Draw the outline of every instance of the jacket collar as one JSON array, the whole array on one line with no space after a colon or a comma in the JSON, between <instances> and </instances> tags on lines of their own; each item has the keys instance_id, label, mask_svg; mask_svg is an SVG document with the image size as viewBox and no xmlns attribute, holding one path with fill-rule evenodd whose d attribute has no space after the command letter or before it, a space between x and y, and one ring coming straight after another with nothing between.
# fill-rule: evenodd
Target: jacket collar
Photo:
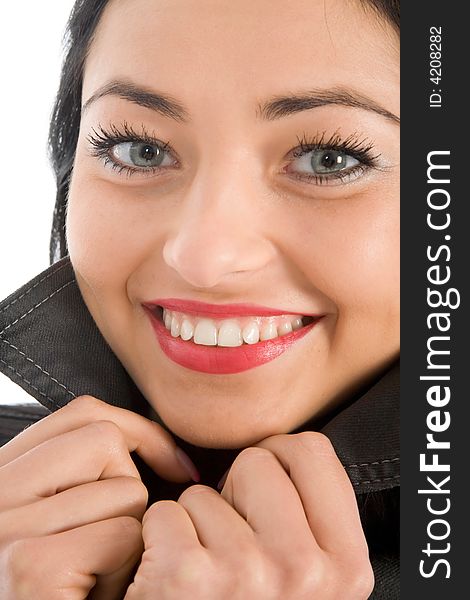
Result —
<instances>
[{"instance_id":1,"label":"jacket collar","mask_svg":"<svg viewBox=\"0 0 470 600\"><path fill-rule=\"evenodd\" d=\"M59 409L76 396L90 394L116 406L131 409L164 425L137 388L98 330L81 296L69 258L66 257L53 265L0 303L0 370L51 411ZM371 387L334 415L320 421L312 419L293 432L320 430L329 437L353 484L357 494L399 486L399 364L397 363ZM177 443L185 449L200 469L203 483L205 479L213 485L214 471L222 474L240 450L218 450L196 447L175 436Z\"/></svg>"}]
</instances>

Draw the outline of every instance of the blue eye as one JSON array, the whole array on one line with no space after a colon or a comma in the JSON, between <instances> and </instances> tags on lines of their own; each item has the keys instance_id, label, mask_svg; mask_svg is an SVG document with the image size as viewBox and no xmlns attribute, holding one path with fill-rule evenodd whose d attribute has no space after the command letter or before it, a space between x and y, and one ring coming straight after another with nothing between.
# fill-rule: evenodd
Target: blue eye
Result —
<instances>
[{"instance_id":1,"label":"blue eye","mask_svg":"<svg viewBox=\"0 0 470 600\"><path fill-rule=\"evenodd\" d=\"M359 161L355 158L345 153L346 152L330 149L321 149L310 152L311 156L308 161L308 166L312 168L314 173L321 175L338 172L359 165Z\"/></svg>"},{"instance_id":2,"label":"blue eye","mask_svg":"<svg viewBox=\"0 0 470 600\"><path fill-rule=\"evenodd\" d=\"M309 139L305 137L298 139L299 145L289 153L291 159L285 171L297 179L307 181L315 185L348 183L358 178L369 169L376 168L379 155L372 155L373 144L360 138L355 133L344 139L336 132L329 140L325 139L325 134ZM109 129L105 129L100 125L87 138L91 147L91 154L120 175L133 175L150 176L159 175L171 168L178 167L180 161L168 142L163 142L147 132L143 124L140 132L136 131L125 121L121 128L111 124Z\"/></svg>"},{"instance_id":3,"label":"blue eye","mask_svg":"<svg viewBox=\"0 0 470 600\"><path fill-rule=\"evenodd\" d=\"M123 174L128 176L139 174L143 176L159 174L165 170L178 164L168 142L163 142L150 135L143 125L140 133L134 129L125 121L121 128L111 124L108 130L100 125L87 138L91 148L91 154L120 175Z\"/></svg>"},{"instance_id":4,"label":"blue eye","mask_svg":"<svg viewBox=\"0 0 470 600\"><path fill-rule=\"evenodd\" d=\"M317 148L296 153L297 158L289 164L289 172L298 179L308 181L319 185L323 184L344 183L353 180L362 174L367 167L363 162L344 151L330 148Z\"/></svg>"},{"instance_id":5,"label":"blue eye","mask_svg":"<svg viewBox=\"0 0 470 600\"><path fill-rule=\"evenodd\" d=\"M143 142L133 141L135 142L125 142L117 144L111 148L110 154L123 165L131 167L144 168L154 168L162 166L166 166L165 161L171 165L171 160L168 161L165 150L160 146Z\"/></svg>"},{"instance_id":6,"label":"blue eye","mask_svg":"<svg viewBox=\"0 0 470 600\"><path fill-rule=\"evenodd\" d=\"M373 145L366 140L362 140L355 134L344 139L336 132L330 139L326 139L325 134L309 139L305 136L301 139L298 138L299 145L290 155L292 159L289 163L287 171L297 179L302 180L318 185L327 184L331 185L351 182L359 177L369 169L377 166L378 155L372 155Z\"/></svg>"}]
</instances>

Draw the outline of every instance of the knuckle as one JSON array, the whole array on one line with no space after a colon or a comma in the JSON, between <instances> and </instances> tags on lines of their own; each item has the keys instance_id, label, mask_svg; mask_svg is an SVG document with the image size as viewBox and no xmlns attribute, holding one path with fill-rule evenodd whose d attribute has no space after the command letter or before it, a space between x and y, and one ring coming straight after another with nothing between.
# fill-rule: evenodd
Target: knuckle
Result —
<instances>
[{"instance_id":1,"label":"knuckle","mask_svg":"<svg viewBox=\"0 0 470 600\"><path fill-rule=\"evenodd\" d=\"M98 409L106 403L90 395L83 395L74 398L67 404L65 408L69 408L82 411L87 413L92 412Z\"/></svg>"},{"instance_id":2,"label":"knuckle","mask_svg":"<svg viewBox=\"0 0 470 600\"><path fill-rule=\"evenodd\" d=\"M124 435L120 429L113 421L105 420L96 420L86 426L91 429L95 438L105 447L112 451L118 449L122 449L124 445Z\"/></svg>"},{"instance_id":3,"label":"knuckle","mask_svg":"<svg viewBox=\"0 0 470 600\"><path fill-rule=\"evenodd\" d=\"M242 484L244 481L246 485L252 469L253 465L256 465L260 460L267 461L277 461L277 459L271 451L267 449L259 447L248 447L240 452L235 459L230 469L227 478L227 482L229 479L233 481Z\"/></svg>"},{"instance_id":4,"label":"knuckle","mask_svg":"<svg viewBox=\"0 0 470 600\"><path fill-rule=\"evenodd\" d=\"M147 510L143 518L142 525L145 530L148 521L161 517L165 518L165 515L169 515L173 512L178 509L178 503L172 500L163 500L153 503Z\"/></svg>"},{"instance_id":5,"label":"knuckle","mask_svg":"<svg viewBox=\"0 0 470 600\"><path fill-rule=\"evenodd\" d=\"M281 581L284 582L286 589L290 590L289 594L296 594L296 597L309 597L313 593L317 593L321 590L323 590L326 579L326 571L325 566L319 555L312 551L303 551L293 553L290 559L283 559L283 564L279 566L278 570L281 574Z\"/></svg>"},{"instance_id":6,"label":"knuckle","mask_svg":"<svg viewBox=\"0 0 470 600\"><path fill-rule=\"evenodd\" d=\"M251 458L256 458L261 457L270 458L274 457L273 453L269 449L254 446L243 449L238 455L235 461L247 460L251 460Z\"/></svg>"},{"instance_id":7,"label":"knuckle","mask_svg":"<svg viewBox=\"0 0 470 600\"><path fill-rule=\"evenodd\" d=\"M273 453L269 450L264 448L258 447L248 447L241 451L236 458L233 463L231 470L231 472L237 473L240 469L241 471L245 465L250 464L254 460L277 460Z\"/></svg>"},{"instance_id":8,"label":"knuckle","mask_svg":"<svg viewBox=\"0 0 470 600\"><path fill-rule=\"evenodd\" d=\"M218 575L211 559L207 552L194 548L186 550L183 555L179 560L172 560L165 565L164 572L159 580L162 585L159 590L162 592L162 597L175 598L187 598L194 597L194 591L197 590L197 597L206 598L212 598L215 585L218 579Z\"/></svg>"},{"instance_id":9,"label":"knuckle","mask_svg":"<svg viewBox=\"0 0 470 600\"><path fill-rule=\"evenodd\" d=\"M257 550L250 545L244 546L243 561L243 565L239 568L244 574L245 579L250 582L252 588L259 586L261 590L266 587L270 580L268 573L268 567L265 560Z\"/></svg>"},{"instance_id":10,"label":"knuckle","mask_svg":"<svg viewBox=\"0 0 470 600\"><path fill-rule=\"evenodd\" d=\"M34 597L38 581L42 580L37 578L41 575L41 554L34 539L23 539L14 541L4 550L3 554L4 570L8 575L10 586L15 593L14 597L23 598L30 598Z\"/></svg>"},{"instance_id":11,"label":"knuckle","mask_svg":"<svg viewBox=\"0 0 470 600\"><path fill-rule=\"evenodd\" d=\"M129 516L123 516L115 519L115 536L122 536L122 538L131 542L135 542L138 540L140 541L142 533L142 526L139 520L133 517Z\"/></svg>"},{"instance_id":12,"label":"knuckle","mask_svg":"<svg viewBox=\"0 0 470 600\"><path fill-rule=\"evenodd\" d=\"M2 552L2 559L3 567L2 571L9 574L10 580L15 583L17 582L21 584L25 578L25 576L28 572L27 565L29 561L28 553L23 540L15 540L8 545Z\"/></svg>"},{"instance_id":13,"label":"knuckle","mask_svg":"<svg viewBox=\"0 0 470 600\"><path fill-rule=\"evenodd\" d=\"M336 455L334 448L329 438L325 435L319 432L310 431L306 431L294 435L293 440L298 446L301 449L305 449L318 455Z\"/></svg>"},{"instance_id":14,"label":"knuckle","mask_svg":"<svg viewBox=\"0 0 470 600\"><path fill-rule=\"evenodd\" d=\"M278 566L260 546L253 537L242 540L238 543L236 549L222 553L218 558L217 571L220 575L220 579L226 592L223 597L231 597L228 591L239 590L242 582L242 590L247 592L249 598L269 598L274 597L271 593L272 589L280 590L282 579L279 574Z\"/></svg>"},{"instance_id":15,"label":"knuckle","mask_svg":"<svg viewBox=\"0 0 470 600\"><path fill-rule=\"evenodd\" d=\"M302 578L307 578L319 576L324 570L322 562L317 553L313 550L306 549L303 545L293 546L291 554L285 557L286 562L284 564L286 569L289 573L298 575Z\"/></svg>"},{"instance_id":16,"label":"knuckle","mask_svg":"<svg viewBox=\"0 0 470 600\"><path fill-rule=\"evenodd\" d=\"M373 590L375 583L374 573L371 565L369 561L364 561L364 563L354 571L348 583L348 589L351 589L351 598L365 599L369 597Z\"/></svg>"},{"instance_id":17,"label":"knuckle","mask_svg":"<svg viewBox=\"0 0 470 600\"><path fill-rule=\"evenodd\" d=\"M148 500L148 491L145 485L140 480L135 477L125 477L124 480L125 480L126 490L127 497L132 505L137 507L142 510L144 510L147 504Z\"/></svg>"},{"instance_id":18,"label":"knuckle","mask_svg":"<svg viewBox=\"0 0 470 600\"><path fill-rule=\"evenodd\" d=\"M245 548L245 556L241 559L243 564L236 564L237 568L234 573L238 573L235 584L241 580L245 582L251 596L258 598L269 598L278 597L278 593L283 587L283 578L275 562L268 558L255 547Z\"/></svg>"},{"instance_id":19,"label":"knuckle","mask_svg":"<svg viewBox=\"0 0 470 600\"><path fill-rule=\"evenodd\" d=\"M184 490L180 495L178 499L178 503L184 505L188 501L190 501L194 497L203 494L218 495L216 491L211 488L207 486L201 484L197 484L189 487Z\"/></svg>"}]
</instances>

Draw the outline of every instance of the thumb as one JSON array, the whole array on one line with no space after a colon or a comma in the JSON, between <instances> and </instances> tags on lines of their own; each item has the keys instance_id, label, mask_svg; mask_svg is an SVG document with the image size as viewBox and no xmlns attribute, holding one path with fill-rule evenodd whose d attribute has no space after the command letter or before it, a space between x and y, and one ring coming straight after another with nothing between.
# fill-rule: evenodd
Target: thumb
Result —
<instances>
[{"instance_id":1,"label":"thumb","mask_svg":"<svg viewBox=\"0 0 470 600\"><path fill-rule=\"evenodd\" d=\"M92 420L109 420L114 422L121 430L127 443L129 452L136 452L158 475L167 480L177 482L185 482L189 480L199 481L199 473L191 460L183 450L177 446L171 434L163 427L157 423L129 410L116 407L92 398L94 408L91 412L87 410L87 417L92 416ZM67 405L72 408L72 404L80 402L80 397Z\"/></svg>"}]
</instances>

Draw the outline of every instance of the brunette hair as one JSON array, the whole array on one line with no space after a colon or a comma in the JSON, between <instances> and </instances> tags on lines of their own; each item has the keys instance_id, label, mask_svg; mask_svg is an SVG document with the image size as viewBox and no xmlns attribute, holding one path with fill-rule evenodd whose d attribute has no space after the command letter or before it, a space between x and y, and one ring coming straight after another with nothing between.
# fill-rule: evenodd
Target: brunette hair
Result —
<instances>
[{"instance_id":1,"label":"brunette hair","mask_svg":"<svg viewBox=\"0 0 470 600\"><path fill-rule=\"evenodd\" d=\"M81 114L81 98L84 66L88 51L101 16L109 0L76 0L67 24L65 39L65 56L61 73L60 83L52 113L49 132L49 150L50 160L55 174L57 191L50 242L50 262L52 263L67 255L65 228L66 207L70 180L78 138ZM400 26L400 0L359 0L366 9L372 9L380 19L386 19L398 33Z\"/></svg>"}]
</instances>

